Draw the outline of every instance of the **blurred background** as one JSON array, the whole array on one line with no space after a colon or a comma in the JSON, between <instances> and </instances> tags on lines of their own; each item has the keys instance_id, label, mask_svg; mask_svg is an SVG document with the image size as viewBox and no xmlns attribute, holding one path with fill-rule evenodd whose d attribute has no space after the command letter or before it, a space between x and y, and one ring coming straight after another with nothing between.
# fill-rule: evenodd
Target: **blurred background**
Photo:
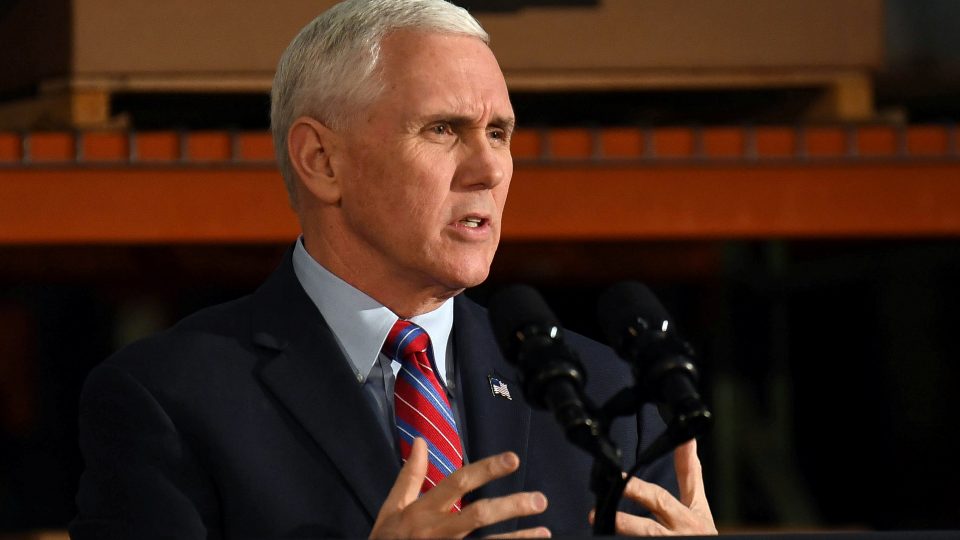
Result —
<instances>
[{"instance_id":1,"label":"blurred background","mask_svg":"<svg viewBox=\"0 0 960 540\"><path fill-rule=\"evenodd\" d=\"M516 167L499 255L487 283L467 293L483 303L500 285L520 281L539 287L567 327L597 337L594 301L607 286L624 278L644 281L654 289L699 353L703 391L718 421L701 443L709 495L721 531L960 528L960 443L952 436L958 411L960 270L960 32L960 3L950 0L463 0L489 32L510 88L520 127L512 144ZM83 465L76 444L77 398L87 371L115 350L202 307L250 293L276 265L298 231L275 166L268 130L269 89L275 62L293 34L333 1L235 1L0 0L0 534L29 536L63 529L75 512L73 497Z\"/></svg>"}]
</instances>

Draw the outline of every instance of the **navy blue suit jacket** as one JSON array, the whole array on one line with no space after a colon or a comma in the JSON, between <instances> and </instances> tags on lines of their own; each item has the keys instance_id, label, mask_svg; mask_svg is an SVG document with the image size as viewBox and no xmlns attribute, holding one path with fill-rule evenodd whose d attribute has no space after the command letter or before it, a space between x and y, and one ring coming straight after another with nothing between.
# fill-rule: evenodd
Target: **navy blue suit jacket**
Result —
<instances>
[{"instance_id":1,"label":"navy blue suit jacket","mask_svg":"<svg viewBox=\"0 0 960 540\"><path fill-rule=\"evenodd\" d=\"M70 529L73 538L285 538L366 537L401 466L326 323L295 278L289 251L278 270L252 295L198 312L165 332L127 347L96 368L89 376L81 398L80 445L86 464L77 498L79 512ZM453 335L459 382L454 392L467 427L462 433L470 462L509 449L519 454L521 465L518 472L480 488L470 499L500 496L519 491L543 490L550 504L543 515L503 523L481 532L488 533L545 524L557 535L587 533L587 514L594 502L587 485L592 458L567 442L550 414L528 408L516 383L511 385L513 401L492 394L487 376L493 375L510 383L514 374L497 347L484 309L461 296L456 298ZM604 400L630 381L628 368L606 347L571 333L567 341L578 350L589 374L587 392L597 401ZM630 465L637 446L638 423L646 442L663 428L652 408L637 421L621 419L612 430ZM671 460L664 458L640 475L677 491Z\"/></svg>"}]
</instances>

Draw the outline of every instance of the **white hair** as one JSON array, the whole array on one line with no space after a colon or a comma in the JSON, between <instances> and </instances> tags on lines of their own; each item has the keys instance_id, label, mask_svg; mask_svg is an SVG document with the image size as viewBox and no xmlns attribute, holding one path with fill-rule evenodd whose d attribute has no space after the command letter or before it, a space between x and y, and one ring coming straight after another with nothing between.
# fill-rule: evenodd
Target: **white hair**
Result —
<instances>
[{"instance_id":1,"label":"white hair","mask_svg":"<svg viewBox=\"0 0 960 540\"><path fill-rule=\"evenodd\" d=\"M489 44L489 36L467 11L444 0L347 0L336 5L320 15L302 29L289 45L281 57L274 78L271 96L271 128L277 160L292 206L297 207L296 180L287 149L288 132L293 121L300 116L311 116L333 129L342 129L357 109L372 103L384 88L376 76L382 39L391 31L406 29L473 36Z\"/></svg>"}]
</instances>

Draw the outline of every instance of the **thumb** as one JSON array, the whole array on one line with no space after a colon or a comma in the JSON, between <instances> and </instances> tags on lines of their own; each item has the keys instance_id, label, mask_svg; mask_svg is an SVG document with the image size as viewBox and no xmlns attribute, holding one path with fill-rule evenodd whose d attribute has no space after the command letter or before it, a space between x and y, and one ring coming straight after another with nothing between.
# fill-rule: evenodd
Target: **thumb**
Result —
<instances>
[{"instance_id":1,"label":"thumb","mask_svg":"<svg viewBox=\"0 0 960 540\"><path fill-rule=\"evenodd\" d=\"M427 472L428 464L427 449L425 441L420 438L415 438L411 446L411 451L382 507L381 512L388 509L401 510L416 500L419 494Z\"/></svg>"},{"instance_id":2,"label":"thumb","mask_svg":"<svg viewBox=\"0 0 960 540\"><path fill-rule=\"evenodd\" d=\"M691 439L676 448L674 455L675 468L680 490L681 501L685 506L689 507L695 502L705 498L705 490L703 482L701 464L697 454L696 439Z\"/></svg>"}]
</instances>

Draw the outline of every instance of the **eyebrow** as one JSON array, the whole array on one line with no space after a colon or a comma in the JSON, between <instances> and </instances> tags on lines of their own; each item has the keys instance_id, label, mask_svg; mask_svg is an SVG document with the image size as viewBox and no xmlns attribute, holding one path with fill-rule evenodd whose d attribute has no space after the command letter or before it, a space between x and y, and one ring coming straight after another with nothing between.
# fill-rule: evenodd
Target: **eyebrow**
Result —
<instances>
[{"instance_id":1,"label":"eyebrow","mask_svg":"<svg viewBox=\"0 0 960 540\"><path fill-rule=\"evenodd\" d=\"M430 123L440 121L446 121L456 126L469 125L475 123L475 118L466 115L454 114L447 114L441 113L427 116L423 119L426 123ZM511 116L493 116L490 120L487 125L497 126L512 132L516 124L516 119Z\"/></svg>"},{"instance_id":2,"label":"eyebrow","mask_svg":"<svg viewBox=\"0 0 960 540\"><path fill-rule=\"evenodd\" d=\"M491 124L499 126L509 132L512 132L516 126L516 117L493 117Z\"/></svg>"}]
</instances>

